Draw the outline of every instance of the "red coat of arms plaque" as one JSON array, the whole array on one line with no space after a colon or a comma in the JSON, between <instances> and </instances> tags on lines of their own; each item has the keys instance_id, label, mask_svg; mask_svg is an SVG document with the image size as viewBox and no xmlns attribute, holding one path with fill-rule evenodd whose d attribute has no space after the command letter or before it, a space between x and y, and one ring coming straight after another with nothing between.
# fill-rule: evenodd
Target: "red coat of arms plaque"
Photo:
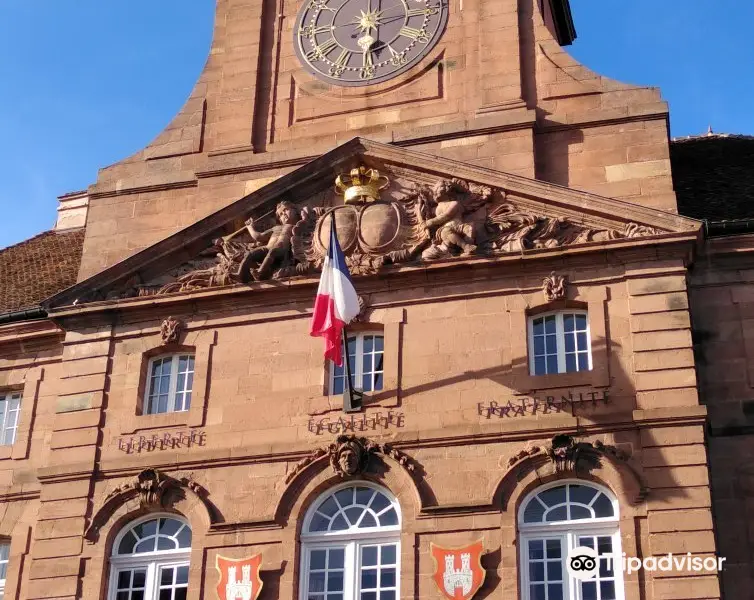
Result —
<instances>
[{"instance_id":1,"label":"red coat of arms plaque","mask_svg":"<svg viewBox=\"0 0 754 600\"><path fill-rule=\"evenodd\" d=\"M443 595L450 600L470 600L483 584L486 573L481 564L481 556L484 552L483 544L481 540L460 548L445 548L431 543L430 547L435 566L433 578Z\"/></svg>"},{"instance_id":2,"label":"red coat of arms plaque","mask_svg":"<svg viewBox=\"0 0 754 600\"><path fill-rule=\"evenodd\" d=\"M244 559L230 559L217 555L216 560L216 565L220 578L217 588L217 595L220 600L256 600L262 588L262 583L259 573L262 557L261 553Z\"/></svg>"}]
</instances>

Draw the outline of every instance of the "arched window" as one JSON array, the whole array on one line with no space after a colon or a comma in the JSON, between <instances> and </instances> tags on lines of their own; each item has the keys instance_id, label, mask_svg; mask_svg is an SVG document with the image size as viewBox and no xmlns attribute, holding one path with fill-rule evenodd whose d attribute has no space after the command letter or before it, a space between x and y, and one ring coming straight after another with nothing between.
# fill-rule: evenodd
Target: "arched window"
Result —
<instances>
[{"instance_id":1,"label":"arched window","mask_svg":"<svg viewBox=\"0 0 754 600\"><path fill-rule=\"evenodd\" d=\"M158 517L152 516L133 522L118 535L113 546L111 561L110 600L185 600L187 595L188 575L192 535L190 526L180 517L164 515Z\"/></svg>"},{"instance_id":2,"label":"arched window","mask_svg":"<svg viewBox=\"0 0 754 600\"><path fill-rule=\"evenodd\" d=\"M539 488L526 497L520 508L518 521L520 537L522 600L624 600L621 565L620 535L618 527L619 507L616 498L604 487L579 481L555 484ZM594 579L580 582L568 576L566 562L569 551L579 547L592 548L599 556L599 569Z\"/></svg>"},{"instance_id":3,"label":"arched window","mask_svg":"<svg viewBox=\"0 0 754 600\"><path fill-rule=\"evenodd\" d=\"M301 600L397 600L399 593L401 514L399 504L389 492L372 484L361 483L357 485L349 484L333 489L316 501L307 514L301 536L302 545Z\"/></svg>"}]
</instances>

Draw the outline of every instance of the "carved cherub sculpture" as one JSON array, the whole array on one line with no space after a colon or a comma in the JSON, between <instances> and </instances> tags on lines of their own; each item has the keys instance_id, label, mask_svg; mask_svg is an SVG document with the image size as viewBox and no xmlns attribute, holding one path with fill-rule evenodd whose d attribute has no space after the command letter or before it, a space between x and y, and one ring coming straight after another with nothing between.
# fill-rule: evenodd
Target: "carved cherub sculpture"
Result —
<instances>
[{"instance_id":1,"label":"carved cherub sculpture","mask_svg":"<svg viewBox=\"0 0 754 600\"><path fill-rule=\"evenodd\" d=\"M292 246L293 230L300 217L299 211L295 205L288 201L281 201L276 208L276 217L279 224L261 233L255 229L253 217L247 220L245 225L253 241L267 245L250 250L244 259L240 271L242 281L270 279L275 269L282 267L289 261L292 255Z\"/></svg>"},{"instance_id":2,"label":"carved cherub sculpture","mask_svg":"<svg viewBox=\"0 0 754 600\"><path fill-rule=\"evenodd\" d=\"M454 247L458 249L465 255L472 254L477 248L474 242L474 234L472 224L464 222L463 215L465 207L463 203L456 195L453 182L449 180L441 180L433 187L433 195L436 203L435 216L424 223L427 230L438 227L433 236L433 245L423 253L423 258L437 258L438 253L446 254L451 252Z\"/></svg>"}]
</instances>

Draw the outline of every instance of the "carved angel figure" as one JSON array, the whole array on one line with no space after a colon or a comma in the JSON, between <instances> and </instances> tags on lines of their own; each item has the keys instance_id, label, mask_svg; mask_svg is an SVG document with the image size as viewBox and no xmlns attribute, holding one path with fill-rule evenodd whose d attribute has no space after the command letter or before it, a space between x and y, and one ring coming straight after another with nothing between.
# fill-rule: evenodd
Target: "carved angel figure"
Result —
<instances>
[{"instance_id":1,"label":"carved angel figure","mask_svg":"<svg viewBox=\"0 0 754 600\"><path fill-rule=\"evenodd\" d=\"M242 281L247 282L251 279L258 280L269 279L275 270L284 266L289 262L292 256L292 241L294 227L301 218L298 208L291 201L281 201L276 208L276 217L279 223L266 231L260 232L255 229L253 217L246 221L246 228L253 241L267 245L250 250L242 262L240 276Z\"/></svg>"},{"instance_id":2,"label":"carved angel figure","mask_svg":"<svg viewBox=\"0 0 754 600\"><path fill-rule=\"evenodd\" d=\"M424 222L424 227L429 235L434 227L438 227L431 236L431 246L422 252L422 258L426 260L438 259L458 253L469 255L475 253L478 246L474 213L490 200L492 190L484 186L476 186L474 190L468 183L457 179L439 181L431 190L429 204L434 204L434 216Z\"/></svg>"}]
</instances>

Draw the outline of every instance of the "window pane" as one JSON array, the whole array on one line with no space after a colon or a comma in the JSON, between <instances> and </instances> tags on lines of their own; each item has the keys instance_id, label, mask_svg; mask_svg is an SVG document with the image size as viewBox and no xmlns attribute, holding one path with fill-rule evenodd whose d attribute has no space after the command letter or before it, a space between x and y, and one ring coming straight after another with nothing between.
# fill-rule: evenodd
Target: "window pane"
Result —
<instances>
[{"instance_id":1,"label":"window pane","mask_svg":"<svg viewBox=\"0 0 754 600\"><path fill-rule=\"evenodd\" d=\"M544 581L545 562L529 562L529 575L530 581L535 582L539 582Z\"/></svg>"},{"instance_id":2,"label":"window pane","mask_svg":"<svg viewBox=\"0 0 754 600\"><path fill-rule=\"evenodd\" d=\"M373 389L373 391L379 391L383 389L383 373L379 373L375 374L375 379ZM381 359L380 362L379 368L381 369L382 368Z\"/></svg>"},{"instance_id":3,"label":"window pane","mask_svg":"<svg viewBox=\"0 0 754 600\"><path fill-rule=\"evenodd\" d=\"M546 543L547 558L550 559L561 558L561 545L560 540L556 539L549 539Z\"/></svg>"},{"instance_id":4,"label":"window pane","mask_svg":"<svg viewBox=\"0 0 754 600\"><path fill-rule=\"evenodd\" d=\"M178 533L177 538L179 548L190 548L191 544L192 535L191 530L187 525Z\"/></svg>"},{"instance_id":5,"label":"window pane","mask_svg":"<svg viewBox=\"0 0 754 600\"><path fill-rule=\"evenodd\" d=\"M174 568L165 568L161 569L160 586L169 586L173 584L174 574Z\"/></svg>"},{"instance_id":6,"label":"window pane","mask_svg":"<svg viewBox=\"0 0 754 600\"><path fill-rule=\"evenodd\" d=\"M392 526L398 524L398 517L396 512L394 508L390 508L390 509L381 515L380 516L380 526Z\"/></svg>"},{"instance_id":7,"label":"window pane","mask_svg":"<svg viewBox=\"0 0 754 600\"><path fill-rule=\"evenodd\" d=\"M567 510L565 506L561 506L552 510L547 514L546 519L549 522L559 521L563 521L567 520Z\"/></svg>"},{"instance_id":8,"label":"window pane","mask_svg":"<svg viewBox=\"0 0 754 600\"><path fill-rule=\"evenodd\" d=\"M529 559L544 559L544 540L529 540Z\"/></svg>"},{"instance_id":9,"label":"window pane","mask_svg":"<svg viewBox=\"0 0 754 600\"><path fill-rule=\"evenodd\" d=\"M188 584L188 566L182 566L177 569L176 584Z\"/></svg>"},{"instance_id":10,"label":"window pane","mask_svg":"<svg viewBox=\"0 0 754 600\"><path fill-rule=\"evenodd\" d=\"M524 513L524 522L528 523L539 522L542 520L544 513L545 509L539 501L535 499L532 499L527 506Z\"/></svg>"},{"instance_id":11,"label":"window pane","mask_svg":"<svg viewBox=\"0 0 754 600\"><path fill-rule=\"evenodd\" d=\"M574 372L578 370L577 368L576 355L574 354L566 354L565 358L566 360L566 372Z\"/></svg>"},{"instance_id":12,"label":"window pane","mask_svg":"<svg viewBox=\"0 0 754 600\"><path fill-rule=\"evenodd\" d=\"M592 519L592 512L587 508L582 506L576 505L571 505L570 510L570 520Z\"/></svg>"},{"instance_id":13,"label":"window pane","mask_svg":"<svg viewBox=\"0 0 754 600\"><path fill-rule=\"evenodd\" d=\"M372 373L372 358L373 358L371 354L366 354L365 352L362 363L363 367L362 372L365 373Z\"/></svg>"},{"instance_id":14,"label":"window pane","mask_svg":"<svg viewBox=\"0 0 754 600\"><path fill-rule=\"evenodd\" d=\"M362 507L354 507L346 510L345 513L347 518L351 525L356 526L359 522L364 510Z\"/></svg>"},{"instance_id":15,"label":"window pane","mask_svg":"<svg viewBox=\"0 0 754 600\"><path fill-rule=\"evenodd\" d=\"M172 595L173 591L170 587L166 589L161 589L159 593L159 600L172 600Z\"/></svg>"},{"instance_id":16,"label":"window pane","mask_svg":"<svg viewBox=\"0 0 754 600\"><path fill-rule=\"evenodd\" d=\"M390 505L390 500L383 494L377 491L377 494L370 505L371 509L378 513Z\"/></svg>"},{"instance_id":17,"label":"window pane","mask_svg":"<svg viewBox=\"0 0 754 600\"><path fill-rule=\"evenodd\" d=\"M597 593L597 587L595 581L586 581L582 583L582 596L583 600L598 600Z\"/></svg>"},{"instance_id":18,"label":"window pane","mask_svg":"<svg viewBox=\"0 0 754 600\"><path fill-rule=\"evenodd\" d=\"M389 568L381 570L380 583L380 587L395 587L396 583L396 572L394 568Z\"/></svg>"},{"instance_id":19,"label":"window pane","mask_svg":"<svg viewBox=\"0 0 754 600\"><path fill-rule=\"evenodd\" d=\"M319 514L315 512L310 523L309 530L314 532L319 531L326 531L330 522L330 520Z\"/></svg>"},{"instance_id":20,"label":"window pane","mask_svg":"<svg viewBox=\"0 0 754 600\"><path fill-rule=\"evenodd\" d=\"M362 566L370 566L377 565L377 555L378 551L377 547L373 546L363 546L362 549Z\"/></svg>"},{"instance_id":21,"label":"window pane","mask_svg":"<svg viewBox=\"0 0 754 600\"><path fill-rule=\"evenodd\" d=\"M130 595L128 591L118 591L116 595L116 600L129 600Z\"/></svg>"},{"instance_id":22,"label":"window pane","mask_svg":"<svg viewBox=\"0 0 754 600\"><path fill-rule=\"evenodd\" d=\"M385 545L381 547L381 554L380 561L382 565L391 565L396 564L396 546L393 544L389 545Z\"/></svg>"},{"instance_id":23,"label":"window pane","mask_svg":"<svg viewBox=\"0 0 754 600\"><path fill-rule=\"evenodd\" d=\"M376 600L377 596L376 592L372 591L373 592L362 592L361 595L361 600Z\"/></svg>"},{"instance_id":24,"label":"window pane","mask_svg":"<svg viewBox=\"0 0 754 600\"><path fill-rule=\"evenodd\" d=\"M326 563L326 550L312 550L310 554L310 569L325 569Z\"/></svg>"},{"instance_id":25,"label":"window pane","mask_svg":"<svg viewBox=\"0 0 754 600\"><path fill-rule=\"evenodd\" d=\"M356 503L364 506L368 506L371 500L376 492L369 488L356 488Z\"/></svg>"},{"instance_id":26,"label":"window pane","mask_svg":"<svg viewBox=\"0 0 754 600\"><path fill-rule=\"evenodd\" d=\"M378 524L375 518L370 514L366 513L362 518L359 524L360 529L361 528L378 527Z\"/></svg>"},{"instance_id":27,"label":"window pane","mask_svg":"<svg viewBox=\"0 0 754 600\"><path fill-rule=\"evenodd\" d=\"M557 356L548 356L547 361L547 373L558 373Z\"/></svg>"},{"instance_id":28,"label":"window pane","mask_svg":"<svg viewBox=\"0 0 754 600\"><path fill-rule=\"evenodd\" d=\"M137 541L132 532L129 531L122 540L118 549L118 554L131 554Z\"/></svg>"},{"instance_id":29,"label":"window pane","mask_svg":"<svg viewBox=\"0 0 754 600\"><path fill-rule=\"evenodd\" d=\"M557 337L553 335L547 335L546 338L546 350L547 354L557 354Z\"/></svg>"},{"instance_id":30,"label":"window pane","mask_svg":"<svg viewBox=\"0 0 754 600\"><path fill-rule=\"evenodd\" d=\"M577 345L579 350L586 350L588 346L587 345L587 334L585 333L578 333L576 334L577 340Z\"/></svg>"},{"instance_id":31,"label":"window pane","mask_svg":"<svg viewBox=\"0 0 754 600\"><path fill-rule=\"evenodd\" d=\"M582 504L589 505L596 495L601 492L593 488L577 484L569 484L568 488L570 501Z\"/></svg>"},{"instance_id":32,"label":"window pane","mask_svg":"<svg viewBox=\"0 0 754 600\"><path fill-rule=\"evenodd\" d=\"M347 488L336 492L335 496L337 500L339 505L344 508L349 506L353 504L354 498L354 488Z\"/></svg>"},{"instance_id":33,"label":"window pane","mask_svg":"<svg viewBox=\"0 0 754 600\"><path fill-rule=\"evenodd\" d=\"M363 339L363 350L365 354L373 352L374 342L373 344L374 336L369 335L365 335Z\"/></svg>"},{"instance_id":34,"label":"window pane","mask_svg":"<svg viewBox=\"0 0 754 600\"><path fill-rule=\"evenodd\" d=\"M533 320L533 332L535 336L540 336L544 334L544 318L538 318Z\"/></svg>"},{"instance_id":35,"label":"window pane","mask_svg":"<svg viewBox=\"0 0 754 600\"><path fill-rule=\"evenodd\" d=\"M592 506L595 512L595 516L599 518L603 518L610 517L614 516L614 511L612 502L604 494L600 493L600 495L597 499Z\"/></svg>"},{"instance_id":36,"label":"window pane","mask_svg":"<svg viewBox=\"0 0 754 600\"><path fill-rule=\"evenodd\" d=\"M331 569L338 569L343 568L344 562L344 549L340 548L334 549L332 548L328 550L328 567Z\"/></svg>"},{"instance_id":37,"label":"window pane","mask_svg":"<svg viewBox=\"0 0 754 600\"><path fill-rule=\"evenodd\" d=\"M585 331L587 327L587 316L583 314L575 314L576 329L581 331Z\"/></svg>"},{"instance_id":38,"label":"window pane","mask_svg":"<svg viewBox=\"0 0 754 600\"><path fill-rule=\"evenodd\" d=\"M373 589L377 587L377 570L370 568L368 569L362 569L361 576L361 589Z\"/></svg>"},{"instance_id":39,"label":"window pane","mask_svg":"<svg viewBox=\"0 0 754 600\"><path fill-rule=\"evenodd\" d=\"M563 579L562 574L562 566L560 561L547 561L547 577L548 581L559 581Z\"/></svg>"},{"instance_id":40,"label":"window pane","mask_svg":"<svg viewBox=\"0 0 754 600\"><path fill-rule=\"evenodd\" d=\"M548 584L548 600L563 600L564 596L563 595L563 587L561 583L557 583L553 584Z\"/></svg>"},{"instance_id":41,"label":"window pane","mask_svg":"<svg viewBox=\"0 0 754 600\"><path fill-rule=\"evenodd\" d=\"M574 335L569 333L564 334L565 350L567 352L575 352L576 348Z\"/></svg>"},{"instance_id":42,"label":"window pane","mask_svg":"<svg viewBox=\"0 0 754 600\"><path fill-rule=\"evenodd\" d=\"M545 584L533 584L530 586L531 596L531 600L546 600Z\"/></svg>"},{"instance_id":43,"label":"window pane","mask_svg":"<svg viewBox=\"0 0 754 600\"><path fill-rule=\"evenodd\" d=\"M535 336L533 340L534 352L535 356L539 356L545 354L545 345L544 336Z\"/></svg>"},{"instance_id":44,"label":"window pane","mask_svg":"<svg viewBox=\"0 0 754 600\"><path fill-rule=\"evenodd\" d=\"M330 496L317 508L317 512L321 513L327 516L331 517L340 509L335 501L334 497Z\"/></svg>"},{"instance_id":45,"label":"window pane","mask_svg":"<svg viewBox=\"0 0 754 600\"><path fill-rule=\"evenodd\" d=\"M554 334L556 331L556 316L552 315L545 318L545 329L546 333Z\"/></svg>"},{"instance_id":46,"label":"window pane","mask_svg":"<svg viewBox=\"0 0 754 600\"><path fill-rule=\"evenodd\" d=\"M612 581L600 581L600 600L616 600L615 583Z\"/></svg>"},{"instance_id":47,"label":"window pane","mask_svg":"<svg viewBox=\"0 0 754 600\"><path fill-rule=\"evenodd\" d=\"M535 358L535 366L534 375L543 375L547 373L546 362L545 358L543 356L539 356Z\"/></svg>"},{"instance_id":48,"label":"window pane","mask_svg":"<svg viewBox=\"0 0 754 600\"><path fill-rule=\"evenodd\" d=\"M339 514L332 522L330 526L330 531L338 531L350 529L348 524L343 516Z\"/></svg>"},{"instance_id":49,"label":"window pane","mask_svg":"<svg viewBox=\"0 0 754 600\"><path fill-rule=\"evenodd\" d=\"M564 332L569 332L574 330L575 320L575 316L571 314L566 314L563 319L564 327Z\"/></svg>"},{"instance_id":50,"label":"window pane","mask_svg":"<svg viewBox=\"0 0 754 600\"><path fill-rule=\"evenodd\" d=\"M584 371L589 370L588 353L578 353L578 371Z\"/></svg>"},{"instance_id":51,"label":"window pane","mask_svg":"<svg viewBox=\"0 0 754 600\"><path fill-rule=\"evenodd\" d=\"M129 588L131 580L131 571L122 571L118 573L117 584L117 588L120 589Z\"/></svg>"},{"instance_id":52,"label":"window pane","mask_svg":"<svg viewBox=\"0 0 754 600\"><path fill-rule=\"evenodd\" d=\"M397 593L393 590L384 590L380 592L380 600L395 600L396 594Z\"/></svg>"},{"instance_id":53,"label":"window pane","mask_svg":"<svg viewBox=\"0 0 754 600\"><path fill-rule=\"evenodd\" d=\"M343 571L337 571L335 572L330 572L328 575L328 591L343 592Z\"/></svg>"},{"instance_id":54,"label":"window pane","mask_svg":"<svg viewBox=\"0 0 754 600\"><path fill-rule=\"evenodd\" d=\"M317 593L325 591L325 578L326 574L323 572L313 572L309 574L309 592Z\"/></svg>"},{"instance_id":55,"label":"window pane","mask_svg":"<svg viewBox=\"0 0 754 600\"><path fill-rule=\"evenodd\" d=\"M538 494L538 498L544 502L547 506L552 507L566 502L566 486L558 486L544 491Z\"/></svg>"}]
</instances>

